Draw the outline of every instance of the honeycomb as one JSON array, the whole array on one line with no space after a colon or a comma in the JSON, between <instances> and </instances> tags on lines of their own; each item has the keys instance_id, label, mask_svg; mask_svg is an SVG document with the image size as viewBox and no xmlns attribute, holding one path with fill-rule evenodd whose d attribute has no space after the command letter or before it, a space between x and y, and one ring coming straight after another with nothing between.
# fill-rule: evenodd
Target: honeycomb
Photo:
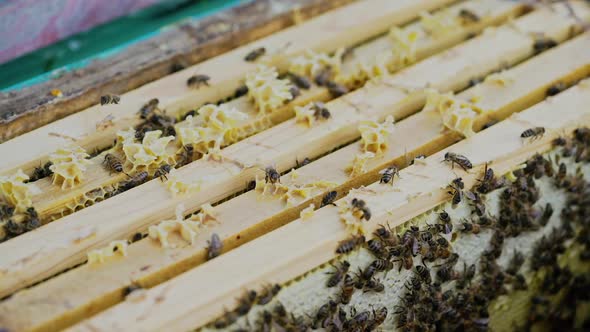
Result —
<instances>
[{"instance_id":1,"label":"honeycomb","mask_svg":"<svg viewBox=\"0 0 590 332\"><path fill-rule=\"evenodd\" d=\"M388 116L383 123L368 120L362 121L359 125L359 130L361 134L361 138L362 150L366 152L371 152L377 154L381 153L387 149L388 145L387 138L394 130L394 120L392 116Z\"/></svg>"},{"instance_id":2,"label":"honeycomb","mask_svg":"<svg viewBox=\"0 0 590 332\"><path fill-rule=\"evenodd\" d=\"M281 106L293 98L290 90L292 86L289 80L278 79L278 73L274 67L268 67L263 65L259 65L256 70L246 75L246 81L245 83L248 88L248 93L249 99L253 101L259 112L263 114L271 112Z\"/></svg>"},{"instance_id":3,"label":"honeycomb","mask_svg":"<svg viewBox=\"0 0 590 332\"><path fill-rule=\"evenodd\" d=\"M91 162L87 159L89 156L84 149L78 146L69 146L71 147L61 148L49 155L49 159L52 163L50 169L53 173L53 184L61 184L61 189L69 189L82 182L86 168Z\"/></svg>"}]
</instances>

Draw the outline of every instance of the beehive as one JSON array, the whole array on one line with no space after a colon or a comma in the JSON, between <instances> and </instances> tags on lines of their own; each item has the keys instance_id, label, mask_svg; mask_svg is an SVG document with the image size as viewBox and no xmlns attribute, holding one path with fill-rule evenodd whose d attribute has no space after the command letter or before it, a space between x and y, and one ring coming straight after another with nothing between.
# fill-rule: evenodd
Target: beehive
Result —
<instances>
[{"instance_id":1,"label":"beehive","mask_svg":"<svg viewBox=\"0 0 590 332\"><path fill-rule=\"evenodd\" d=\"M39 187L29 199L43 225L30 231L19 225L34 217L21 206L14 216L4 216L0 263L0 326L10 331L91 330L109 331L204 330L359 330L510 330L552 323L581 328L587 324L588 250L587 199L590 154L590 33L583 30L581 23L590 21L590 6L582 1L532 7L513 0L358 0L121 95L119 105L94 106L0 144L0 154L14 156L0 165L0 175L9 176L20 170L32 174L34 166L46 164L53 152L75 144L85 151L103 150L84 160L84 174L65 188L48 176L22 185ZM288 72L294 68L314 83L294 97ZM330 116L318 121L301 121L303 109L312 120L311 102L324 102ZM185 82L196 73L210 76L209 86L189 88ZM346 260L350 266L332 288L326 285ZM137 112L158 97L157 107L144 119ZM104 162L107 153L121 160L122 173ZM264 46L266 53L254 61L243 60L251 52ZM165 156L154 165L136 162L152 155ZM399 36L410 36L411 45L400 51ZM383 170L395 165L396 174L390 179L383 178ZM522 254L524 261L511 268L514 252ZM316 77L335 64L325 83ZM108 131L95 129L110 114ZM347 91L343 96L332 88L338 84ZM164 163L174 167L170 173L160 171ZM13 202L3 197L3 213Z\"/></svg>"}]
</instances>

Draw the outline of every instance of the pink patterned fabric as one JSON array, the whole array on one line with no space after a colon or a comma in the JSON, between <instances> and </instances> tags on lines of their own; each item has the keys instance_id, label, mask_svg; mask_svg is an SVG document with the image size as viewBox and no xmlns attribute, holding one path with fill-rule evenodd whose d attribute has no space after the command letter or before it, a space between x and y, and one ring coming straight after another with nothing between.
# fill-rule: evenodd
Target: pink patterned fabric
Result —
<instances>
[{"instance_id":1,"label":"pink patterned fabric","mask_svg":"<svg viewBox=\"0 0 590 332\"><path fill-rule=\"evenodd\" d=\"M31 51L48 45L74 34L91 28L97 25L155 3L160 0L0 0L0 64Z\"/></svg>"}]
</instances>

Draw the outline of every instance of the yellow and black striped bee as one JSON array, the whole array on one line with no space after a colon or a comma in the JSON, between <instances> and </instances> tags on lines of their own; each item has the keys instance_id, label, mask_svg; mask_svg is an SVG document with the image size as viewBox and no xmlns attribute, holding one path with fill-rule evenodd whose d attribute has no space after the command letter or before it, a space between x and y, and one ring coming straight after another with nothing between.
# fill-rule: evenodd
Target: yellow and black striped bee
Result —
<instances>
[{"instance_id":1,"label":"yellow and black striped bee","mask_svg":"<svg viewBox=\"0 0 590 332\"><path fill-rule=\"evenodd\" d=\"M100 97L100 103L101 105L112 104L118 104L120 101L120 96L113 94L105 94Z\"/></svg>"},{"instance_id":2,"label":"yellow and black striped bee","mask_svg":"<svg viewBox=\"0 0 590 332\"><path fill-rule=\"evenodd\" d=\"M337 83L332 81L328 81L326 85L326 87L332 96L332 97L337 98L348 93L349 92L348 88L343 85Z\"/></svg>"},{"instance_id":3,"label":"yellow and black striped bee","mask_svg":"<svg viewBox=\"0 0 590 332\"><path fill-rule=\"evenodd\" d=\"M166 163L158 168L154 174L155 179L157 176L162 182L164 179L168 180L167 175L171 171L172 167Z\"/></svg>"},{"instance_id":4,"label":"yellow and black striped bee","mask_svg":"<svg viewBox=\"0 0 590 332\"><path fill-rule=\"evenodd\" d=\"M387 168L380 172L382 175L380 181L380 183L385 183L385 184L389 183L393 184L393 179L396 174L399 178L399 171L397 167L393 166Z\"/></svg>"},{"instance_id":5,"label":"yellow and black striped bee","mask_svg":"<svg viewBox=\"0 0 590 332\"><path fill-rule=\"evenodd\" d=\"M461 9L458 15L462 22L467 23L475 23L480 21L480 19L478 15L469 9L465 8Z\"/></svg>"},{"instance_id":6,"label":"yellow and black striped bee","mask_svg":"<svg viewBox=\"0 0 590 332\"><path fill-rule=\"evenodd\" d=\"M325 119L329 119L331 116L331 114L323 102L315 102L313 103L314 117L317 119L321 119L319 118Z\"/></svg>"},{"instance_id":7,"label":"yellow and black striped bee","mask_svg":"<svg viewBox=\"0 0 590 332\"><path fill-rule=\"evenodd\" d=\"M145 182L148 178L149 175L147 171L143 171L138 173L133 176L126 182L125 182L121 185L121 189L124 191L140 185Z\"/></svg>"},{"instance_id":8,"label":"yellow and black striped bee","mask_svg":"<svg viewBox=\"0 0 590 332\"><path fill-rule=\"evenodd\" d=\"M270 166L267 166L265 170L265 179L266 183L271 183L273 184L278 182L279 184L280 182L280 174L274 167Z\"/></svg>"},{"instance_id":9,"label":"yellow and black striped bee","mask_svg":"<svg viewBox=\"0 0 590 332\"><path fill-rule=\"evenodd\" d=\"M263 56L266 52L266 48L264 47L261 47L257 48L247 54L244 59L245 61L250 62L256 61L259 57Z\"/></svg>"},{"instance_id":10,"label":"yellow and black striped bee","mask_svg":"<svg viewBox=\"0 0 590 332\"><path fill-rule=\"evenodd\" d=\"M198 88L202 86L202 85L209 86L208 80L209 82L210 78L208 75L200 74L190 76L187 81L187 86L198 89Z\"/></svg>"},{"instance_id":11,"label":"yellow and black striped bee","mask_svg":"<svg viewBox=\"0 0 590 332\"><path fill-rule=\"evenodd\" d=\"M341 254L348 253L361 246L365 242L365 238L362 234L358 236L354 236L346 240L340 242L336 250L336 253Z\"/></svg>"},{"instance_id":12,"label":"yellow and black striped bee","mask_svg":"<svg viewBox=\"0 0 590 332\"><path fill-rule=\"evenodd\" d=\"M147 103L143 105L139 112L140 116L140 118L145 119L153 112L155 111L158 106L159 102L158 98L153 98Z\"/></svg>"},{"instance_id":13,"label":"yellow and black striped bee","mask_svg":"<svg viewBox=\"0 0 590 332\"><path fill-rule=\"evenodd\" d=\"M289 78L292 83L299 88L307 90L311 87L311 83L309 79L303 76L298 75L293 73L288 73Z\"/></svg>"},{"instance_id":14,"label":"yellow and black striped bee","mask_svg":"<svg viewBox=\"0 0 590 332\"><path fill-rule=\"evenodd\" d=\"M337 196L337 191L330 191L322 198L322 202L321 203L320 208L330 204L335 205L334 203L333 203Z\"/></svg>"},{"instance_id":15,"label":"yellow and black striped bee","mask_svg":"<svg viewBox=\"0 0 590 332\"><path fill-rule=\"evenodd\" d=\"M325 272L328 274L332 274L325 285L329 288L337 286L340 282L345 274L347 273L349 268L350 268L350 263L346 260L341 263L339 267L338 266L334 266L336 271L332 272Z\"/></svg>"},{"instance_id":16,"label":"yellow and black striped bee","mask_svg":"<svg viewBox=\"0 0 590 332\"><path fill-rule=\"evenodd\" d=\"M532 127L534 128L530 128L522 132L521 137L522 138L527 138L536 139L540 138L544 135L545 131L545 128L543 127Z\"/></svg>"},{"instance_id":17,"label":"yellow and black striped bee","mask_svg":"<svg viewBox=\"0 0 590 332\"><path fill-rule=\"evenodd\" d=\"M123 164L119 158L118 158L114 155L110 153L107 153L104 158L103 163L104 164L106 164L107 168L109 171L109 173L114 172L118 173L122 173L123 171Z\"/></svg>"},{"instance_id":18,"label":"yellow and black striped bee","mask_svg":"<svg viewBox=\"0 0 590 332\"><path fill-rule=\"evenodd\" d=\"M447 152L444 156L444 162L451 162L452 168L454 168L454 164L458 165L466 171L472 168L472 164L468 158L460 154L455 153L451 152Z\"/></svg>"}]
</instances>

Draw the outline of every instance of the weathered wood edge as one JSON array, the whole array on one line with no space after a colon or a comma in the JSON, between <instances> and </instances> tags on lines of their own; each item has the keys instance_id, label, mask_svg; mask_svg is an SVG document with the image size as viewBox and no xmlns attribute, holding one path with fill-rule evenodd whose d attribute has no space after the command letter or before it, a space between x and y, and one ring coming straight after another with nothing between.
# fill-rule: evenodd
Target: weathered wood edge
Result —
<instances>
[{"instance_id":1,"label":"weathered wood edge","mask_svg":"<svg viewBox=\"0 0 590 332\"><path fill-rule=\"evenodd\" d=\"M164 76L179 69L202 61L241 45L263 37L325 12L357 0L255 0L221 12L204 19L184 22L152 38L134 45L122 52L106 58L94 61L85 68L69 72L60 77L17 91L0 94L0 142L4 141L59 119L95 104L103 93L123 93ZM48 94L53 89L60 89L64 95L59 99Z\"/></svg>"}]
</instances>

